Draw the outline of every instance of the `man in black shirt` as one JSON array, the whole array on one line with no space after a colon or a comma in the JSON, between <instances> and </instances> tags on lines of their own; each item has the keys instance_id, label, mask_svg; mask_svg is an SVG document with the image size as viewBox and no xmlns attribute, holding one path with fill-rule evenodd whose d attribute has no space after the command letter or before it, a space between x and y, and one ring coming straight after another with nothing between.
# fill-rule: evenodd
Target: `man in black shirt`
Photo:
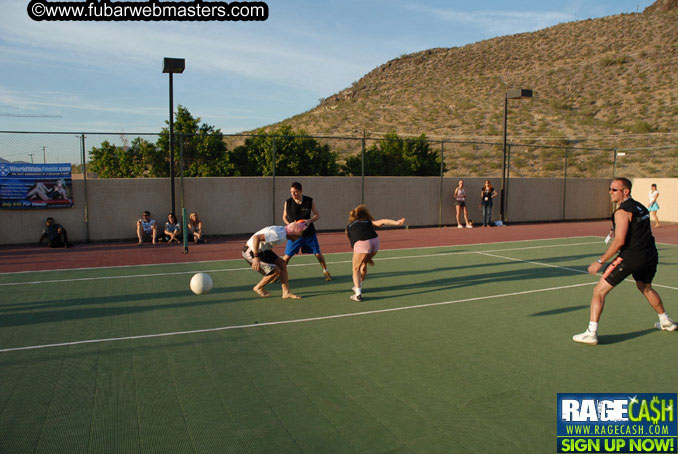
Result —
<instances>
[{"instance_id":1,"label":"man in black shirt","mask_svg":"<svg viewBox=\"0 0 678 454\"><path fill-rule=\"evenodd\" d=\"M593 345L598 343L597 332L598 324L605 302L606 295L618 284L631 274L636 282L636 286L659 316L659 322L654 325L660 330L675 331L678 325L666 315L660 295L653 289L651 284L655 274L658 262L658 255L654 238L651 232L649 212L646 207L631 198L631 181L625 178L617 178L612 181L609 190L611 201L619 206L612 216L614 239L602 256L588 267L589 274L596 274L602 267L604 263L618 253L617 258L608 266L594 289L591 302L589 327L585 332L573 336L573 341Z\"/></svg>"},{"instance_id":2,"label":"man in black shirt","mask_svg":"<svg viewBox=\"0 0 678 454\"><path fill-rule=\"evenodd\" d=\"M319 219L319 213L312 198L302 194L302 185L298 182L293 182L290 188L291 198L287 199L284 206L283 219L285 225L301 220L307 220L308 227L300 238L294 241L288 241L283 259L287 265L290 259L300 251L303 253L313 253L322 267L324 276L326 281L331 281L332 279L323 256L320 249L315 228L313 223Z\"/></svg>"},{"instance_id":3,"label":"man in black shirt","mask_svg":"<svg viewBox=\"0 0 678 454\"><path fill-rule=\"evenodd\" d=\"M46 226L43 230L37 245L41 245L44 240L47 239L49 248L56 248L61 247L68 248L73 245L69 242L68 242L66 229L59 224L55 223L55 219L49 216L46 220Z\"/></svg>"}]
</instances>

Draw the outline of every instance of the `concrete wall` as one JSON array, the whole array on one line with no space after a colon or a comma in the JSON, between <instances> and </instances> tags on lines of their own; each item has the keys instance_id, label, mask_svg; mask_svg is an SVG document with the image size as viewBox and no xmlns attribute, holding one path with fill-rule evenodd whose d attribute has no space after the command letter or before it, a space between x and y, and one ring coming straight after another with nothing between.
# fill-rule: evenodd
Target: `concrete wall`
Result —
<instances>
[{"instance_id":1,"label":"concrete wall","mask_svg":"<svg viewBox=\"0 0 678 454\"><path fill-rule=\"evenodd\" d=\"M653 178L651 179L643 178L632 179L633 186L632 191L632 196L638 201L646 205L649 203L649 193L651 184L656 184L659 195L657 202L660 207L658 214L660 222L678 222L678 179L660 178Z\"/></svg>"},{"instance_id":2,"label":"concrete wall","mask_svg":"<svg viewBox=\"0 0 678 454\"><path fill-rule=\"evenodd\" d=\"M188 178L184 180L186 208L190 211L196 210L204 220L206 234L249 234L266 225L282 224L283 203L289 196L289 184L298 179L304 186L304 193L313 197L321 216L316 226L320 230L344 229L349 211L361 202L362 184L360 177L277 177L273 188L273 178L240 177L236 178ZM170 179L87 179L88 229L85 224L84 181L73 180L74 208L34 210L0 210L0 244L32 243L37 240L47 216L53 216L68 229L70 240L83 241L88 234L92 241L135 238L135 223L144 209L151 211L152 217L163 224L170 209ZM607 179L582 179L572 180L516 178L510 180L507 215L509 222L545 221L607 218L610 214ZM365 182L365 200L375 218L406 218L411 226L451 225L456 223L453 193L459 178L442 178L442 204L441 202L441 177L366 177ZM677 222L678 180L658 179L653 181L659 185L662 220ZM485 178L465 178L469 215L475 222L481 222L480 191ZM499 197L496 197L493 209L493 221L499 218ZM178 178L176 184L177 212L181 206ZM644 187L639 200L644 201L647 195ZM638 185L650 187L644 180L639 180ZM500 181L493 180L494 187L500 187Z\"/></svg>"}]
</instances>

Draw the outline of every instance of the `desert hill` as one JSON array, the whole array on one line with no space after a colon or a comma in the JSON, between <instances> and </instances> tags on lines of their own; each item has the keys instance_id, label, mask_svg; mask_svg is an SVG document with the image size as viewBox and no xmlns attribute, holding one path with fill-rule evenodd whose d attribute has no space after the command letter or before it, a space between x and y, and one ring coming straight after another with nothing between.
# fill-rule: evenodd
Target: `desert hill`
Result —
<instances>
[{"instance_id":1,"label":"desert hill","mask_svg":"<svg viewBox=\"0 0 678 454\"><path fill-rule=\"evenodd\" d=\"M600 147L642 147L675 144L678 134L678 0L659 0L642 13L625 14L561 24L534 32L499 37L459 47L430 49L396 58L376 68L349 87L324 99L314 109L261 129L266 130L285 124L314 135L340 135L377 137L392 130L403 136L417 136L423 133L434 139L472 139L496 142L501 140L504 93L510 88L532 88L536 97L530 100L510 101L509 140L518 143L535 143Z\"/></svg>"}]
</instances>

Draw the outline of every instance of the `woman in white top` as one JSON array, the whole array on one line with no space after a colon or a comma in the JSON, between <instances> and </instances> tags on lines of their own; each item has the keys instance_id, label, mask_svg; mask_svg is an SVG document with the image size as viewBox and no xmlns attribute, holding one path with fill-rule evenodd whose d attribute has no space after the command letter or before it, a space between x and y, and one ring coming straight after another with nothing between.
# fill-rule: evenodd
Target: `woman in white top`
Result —
<instances>
[{"instance_id":1,"label":"woman in white top","mask_svg":"<svg viewBox=\"0 0 678 454\"><path fill-rule=\"evenodd\" d=\"M465 201L466 197L466 193L464 188L464 184L463 180L459 180L458 185L455 189L454 194L455 203L456 209L456 219L458 228L464 228L460 221L460 215L463 209L464 216L465 220L465 224L467 228L472 228L472 226L469 222L468 217L468 212Z\"/></svg>"},{"instance_id":2,"label":"woman in white top","mask_svg":"<svg viewBox=\"0 0 678 454\"><path fill-rule=\"evenodd\" d=\"M649 193L649 203L647 206L654 219L655 223L653 227L657 228L661 226L658 218L658 211L660 207L657 202L659 195L656 184L652 184Z\"/></svg>"}]
</instances>

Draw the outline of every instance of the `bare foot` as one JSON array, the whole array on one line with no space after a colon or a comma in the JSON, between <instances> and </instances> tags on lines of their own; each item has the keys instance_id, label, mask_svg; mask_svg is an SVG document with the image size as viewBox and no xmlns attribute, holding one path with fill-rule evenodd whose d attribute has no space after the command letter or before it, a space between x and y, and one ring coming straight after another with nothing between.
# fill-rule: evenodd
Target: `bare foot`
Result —
<instances>
[{"instance_id":1,"label":"bare foot","mask_svg":"<svg viewBox=\"0 0 678 454\"><path fill-rule=\"evenodd\" d=\"M288 293L288 294L282 296L283 299L301 299L301 297L297 295L292 293Z\"/></svg>"},{"instance_id":2,"label":"bare foot","mask_svg":"<svg viewBox=\"0 0 678 454\"><path fill-rule=\"evenodd\" d=\"M271 295L271 293L263 289L260 289L256 287L253 287L253 291L263 298L270 297Z\"/></svg>"}]
</instances>

